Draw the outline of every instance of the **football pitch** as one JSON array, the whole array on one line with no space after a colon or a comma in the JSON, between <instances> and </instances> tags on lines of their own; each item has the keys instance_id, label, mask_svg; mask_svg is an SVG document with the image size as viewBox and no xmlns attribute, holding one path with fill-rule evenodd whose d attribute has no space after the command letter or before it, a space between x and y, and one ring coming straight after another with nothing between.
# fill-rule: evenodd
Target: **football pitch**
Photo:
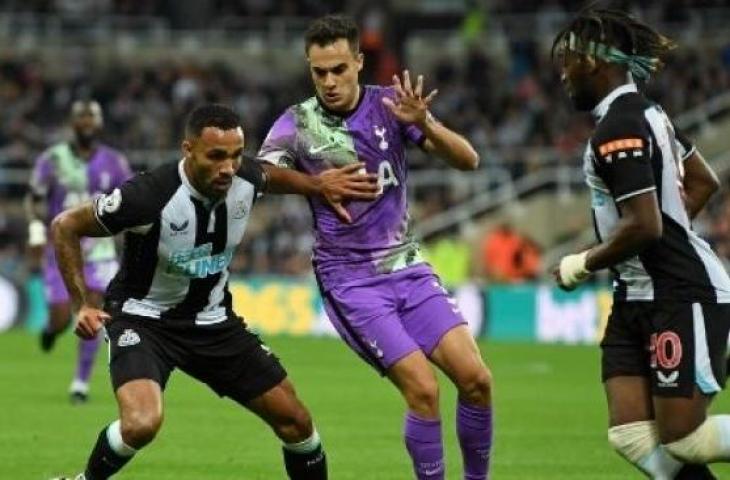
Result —
<instances>
[{"instance_id":1,"label":"football pitch","mask_svg":"<svg viewBox=\"0 0 730 480\"><path fill-rule=\"evenodd\" d=\"M603 393L598 378L598 347L579 347L483 343L482 348L495 376L496 425L491 478L498 480L563 479L615 479L642 478L607 446ZM41 355L34 337L22 332L0 334L0 376L2 383L0 406L0 479L42 479L79 472L101 427L117 417L105 368L106 352L99 356L89 405L71 407L65 394L72 371L75 340L67 333L50 355ZM316 422L329 457L331 480L401 480L413 478L401 439L403 405L393 388L358 360L337 339L274 337L265 339L283 361ZM278 480L284 478L279 443L263 423L228 400L220 399L206 388L178 372L172 375L165 397L166 419L159 436L116 478L147 480ZM448 479L460 479L461 461L454 430L454 390L441 377L443 418ZM720 394L714 410L730 412L729 394ZM730 478L730 467L713 467L719 478Z\"/></svg>"}]
</instances>

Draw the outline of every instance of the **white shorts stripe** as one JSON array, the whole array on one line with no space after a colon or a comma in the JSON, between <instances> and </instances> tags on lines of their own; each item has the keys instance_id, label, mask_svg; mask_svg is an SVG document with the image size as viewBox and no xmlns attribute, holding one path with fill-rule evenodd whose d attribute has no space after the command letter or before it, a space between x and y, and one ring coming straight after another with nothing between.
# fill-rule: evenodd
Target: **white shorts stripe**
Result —
<instances>
[{"instance_id":1,"label":"white shorts stripe","mask_svg":"<svg viewBox=\"0 0 730 480\"><path fill-rule=\"evenodd\" d=\"M705 322L701 303L692 303L695 350L695 380L701 391L705 394L711 394L719 392L721 388L713 374L706 335Z\"/></svg>"}]
</instances>

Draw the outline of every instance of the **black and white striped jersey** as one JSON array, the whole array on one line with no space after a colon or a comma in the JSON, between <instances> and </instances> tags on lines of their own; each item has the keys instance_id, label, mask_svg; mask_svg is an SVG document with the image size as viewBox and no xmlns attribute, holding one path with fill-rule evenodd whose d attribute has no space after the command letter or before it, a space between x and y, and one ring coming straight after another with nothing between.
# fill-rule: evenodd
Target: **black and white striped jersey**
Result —
<instances>
[{"instance_id":1,"label":"black and white striped jersey","mask_svg":"<svg viewBox=\"0 0 730 480\"><path fill-rule=\"evenodd\" d=\"M662 218L663 231L661 240L647 248L640 254L613 267L615 300L630 301L665 300L708 303L730 303L730 278L710 246L693 231L682 198L683 163L694 152L694 146L676 132L672 123L660 106L652 103L639 93L634 84L626 84L614 90L596 106L593 113L598 124L584 154L584 171L591 194L594 225L598 240L602 241L610 236L621 216L621 202L639 194L656 191Z\"/></svg>"},{"instance_id":2,"label":"black and white striped jersey","mask_svg":"<svg viewBox=\"0 0 730 480\"><path fill-rule=\"evenodd\" d=\"M195 190L186 176L182 161L164 166L134 177L113 192L96 198L94 208L97 220L112 234L125 233L121 268L107 289L107 308L133 315L165 320L178 324L212 325L222 322L232 313L231 296L228 290L229 264L244 234L251 209L259 192L263 190L266 177L261 167L250 159L245 159L225 197L213 202Z\"/></svg>"}]
</instances>

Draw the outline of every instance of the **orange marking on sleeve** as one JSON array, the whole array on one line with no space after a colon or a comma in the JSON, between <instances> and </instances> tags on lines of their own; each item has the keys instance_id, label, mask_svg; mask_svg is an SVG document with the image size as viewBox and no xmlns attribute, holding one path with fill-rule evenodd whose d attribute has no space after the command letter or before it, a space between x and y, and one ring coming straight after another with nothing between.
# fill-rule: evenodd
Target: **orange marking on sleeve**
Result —
<instances>
[{"instance_id":1,"label":"orange marking on sleeve","mask_svg":"<svg viewBox=\"0 0 730 480\"><path fill-rule=\"evenodd\" d=\"M644 144L643 139L639 138L626 138L624 139L619 139L608 142L603 144L599 146L599 150L601 157L617 151L633 149L639 149L643 148Z\"/></svg>"}]
</instances>

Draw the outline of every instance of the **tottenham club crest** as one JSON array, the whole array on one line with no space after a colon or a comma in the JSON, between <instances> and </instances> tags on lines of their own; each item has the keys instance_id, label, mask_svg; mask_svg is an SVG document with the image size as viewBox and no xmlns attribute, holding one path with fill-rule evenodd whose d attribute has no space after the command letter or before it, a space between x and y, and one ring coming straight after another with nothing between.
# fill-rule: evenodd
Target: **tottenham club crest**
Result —
<instances>
[{"instance_id":1,"label":"tottenham club crest","mask_svg":"<svg viewBox=\"0 0 730 480\"><path fill-rule=\"evenodd\" d=\"M113 213L117 211L120 207L122 202L122 195L120 189L116 188L111 193L107 195L103 195L97 202L97 212L99 216L103 216L104 213Z\"/></svg>"},{"instance_id":2,"label":"tottenham club crest","mask_svg":"<svg viewBox=\"0 0 730 480\"><path fill-rule=\"evenodd\" d=\"M378 145L381 150L384 151L388 149L389 145L388 141L384 138L387 131L385 127L373 126L374 133L380 140Z\"/></svg>"}]
</instances>

